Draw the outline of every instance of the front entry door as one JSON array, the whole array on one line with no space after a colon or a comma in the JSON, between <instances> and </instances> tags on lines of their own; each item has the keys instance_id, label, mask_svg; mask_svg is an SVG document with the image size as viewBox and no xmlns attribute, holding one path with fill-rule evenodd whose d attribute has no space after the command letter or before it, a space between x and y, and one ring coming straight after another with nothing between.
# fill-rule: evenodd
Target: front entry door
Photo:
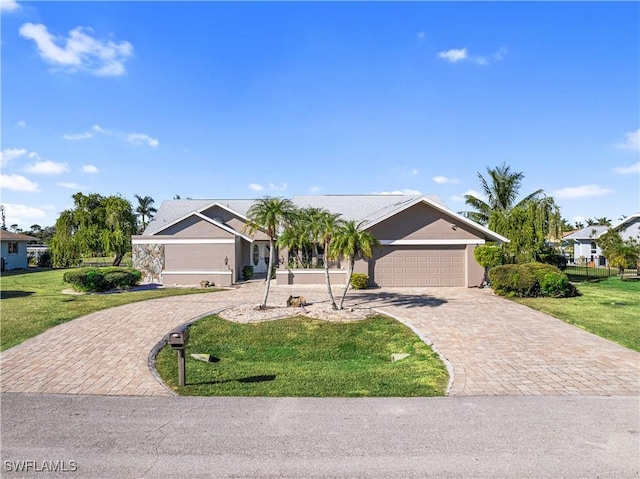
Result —
<instances>
[{"instance_id":1,"label":"front entry door","mask_svg":"<svg viewBox=\"0 0 640 479\"><path fill-rule=\"evenodd\" d=\"M269 243L264 241L255 241L252 246L252 250L251 259L254 270L254 273L266 273L268 265L269 257Z\"/></svg>"}]
</instances>

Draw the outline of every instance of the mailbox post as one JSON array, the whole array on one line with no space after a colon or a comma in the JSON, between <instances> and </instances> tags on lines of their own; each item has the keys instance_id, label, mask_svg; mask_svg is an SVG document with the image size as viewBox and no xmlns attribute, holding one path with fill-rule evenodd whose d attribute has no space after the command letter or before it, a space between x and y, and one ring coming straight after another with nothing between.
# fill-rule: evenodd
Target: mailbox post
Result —
<instances>
[{"instance_id":1,"label":"mailbox post","mask_svg":"<svg viewBox=\"0 0 640 479\"><path fill-rule=\"evenodd\" d=\"M186 386L186 374L185 347L188 336L187 330L180 330L176 329L169 333L169 344L173 349L177 351L178 357L178 364L179 386Z\"/></svg>"}]
</instances>

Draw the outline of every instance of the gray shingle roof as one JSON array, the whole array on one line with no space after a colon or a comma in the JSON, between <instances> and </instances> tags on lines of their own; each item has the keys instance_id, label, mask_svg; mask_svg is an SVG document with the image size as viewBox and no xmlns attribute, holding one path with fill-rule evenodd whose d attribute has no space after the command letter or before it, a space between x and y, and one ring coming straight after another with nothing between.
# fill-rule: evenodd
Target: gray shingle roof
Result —
<instances>
[{"instance_id":1,"label":"gray shingle roof","mask_svg":"<svg viewBox=\"0 0 640 479\"><path fill-rule=\"evenodd\" d=\"M580 230L574 232L564 237L565 240L595 239L596 239L610 229L610 226L600 225L596 225L594 226L588 226Z\"/></svg>"},{"instance_id":2,"label":"gray shingle roof","mask_svg":"<svg viewBox=\"0 0 640 479\"><path fill-rule=\"evenodd\" d=\"M255 200L251 199L177 199L175 200L164 200L153 219L147 226L143 234L146 235L152 235L179 219L184 217L196 211L199 211L213 204L217 203L245 217L248 210Z\"/></svg>"},{"instance_id":3,"label":"gray shingle roof","mask_svg":"<svg viewBox=\"0 0 640 479\"><path fill-rule=\"evenodd\" d=\"M341 218L347 220L362 221L366 224L375 223L400 211L423 198L442 207L443 210L448 211L455 216L461 216L456 213L450 210L440 197L433 195L387 195L371 194L369 195L326 195L296 196L291 200L296 206L302 208L309 207L322 208L332 212L341 214ZM177 200L167 200L162 203L154 218L148 225L143 235L153 235L177 221L214 204L218 204L235 212L242 216L246 216L255 199L181 199ZM472 222L466 218L460 217L460 220L473 225L500 240L507 240Z\"/></svg>"}]
</instances>

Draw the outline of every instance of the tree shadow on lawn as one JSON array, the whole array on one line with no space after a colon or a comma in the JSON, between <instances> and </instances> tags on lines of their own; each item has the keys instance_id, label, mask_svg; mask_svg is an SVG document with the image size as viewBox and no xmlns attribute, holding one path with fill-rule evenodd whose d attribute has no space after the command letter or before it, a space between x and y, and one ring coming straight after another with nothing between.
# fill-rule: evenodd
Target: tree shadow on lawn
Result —
<instances>
[{"instance_id":1,"label":"tree shadow on lawn","mask_svg":"<svg viewBox=\"0 0 640 479\"><path fill-rule=\"evenodd\" d=\"M7 291L0 291L0 299L7 299L25 297L33 295L36 292L30 291L11 290Z\"/></svg>"},{"instance_id":2,"label":"tree shadow on lawn","mask_svg":"<svg viewBox=\"0 0 640 479\"><path fill-rule=\"evenodd\" d=\"M265 382L272 381L276 379L276 375L259 375L257 376L253 376L236 379L217 380L200 382L187 382L187 386L210 385L228 383L232 382L249 383Z\"/></svg>"},{"instance_id":3,"label":"tree shadow on lawn","mask_svg":"<svg viewBox=\"0 0 640 479\"><path fill-rule=\"evenodd\" d=\"M449 302L445 299L422 294L407 294L384 291L385 292L360 292L356 293L351 296L352 301L355 300L357 305L365 304L372 307L381 306L398 306L410 308L421 307L437 307Z\"/></svg>"}]
</instances>

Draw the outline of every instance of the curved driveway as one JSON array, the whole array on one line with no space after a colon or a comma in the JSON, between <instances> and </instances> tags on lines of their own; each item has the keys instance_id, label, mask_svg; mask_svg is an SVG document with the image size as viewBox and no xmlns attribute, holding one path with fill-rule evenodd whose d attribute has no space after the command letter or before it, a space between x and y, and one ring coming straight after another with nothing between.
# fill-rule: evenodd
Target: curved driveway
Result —
<instances>
[{"instance_id":1,"label":"curved driveway","mask_svg":"<svg viewBox=\"0 0 640 479\"><path fill-rule=\"evenodd\" d=\"M453 375L449 395L640 395L640 354L581 330L544 314L495 296L484 290L460 288L389 288L348 293L346 307L372 307L405 323L434 346L448 363ZM154 377L147 366L151 349L174 327L199 317L231 306L259 303L262 293L262 284L258 282L223 292L165 298L131 304L97 312L53 328L40 335L2 353L0 368L1 392L60 393L114 395L171 395ZM272 285L269 304L283 304L289 295L303 293L308 302L325 301L325 287Z\"/></svg>"}]
</instances>

